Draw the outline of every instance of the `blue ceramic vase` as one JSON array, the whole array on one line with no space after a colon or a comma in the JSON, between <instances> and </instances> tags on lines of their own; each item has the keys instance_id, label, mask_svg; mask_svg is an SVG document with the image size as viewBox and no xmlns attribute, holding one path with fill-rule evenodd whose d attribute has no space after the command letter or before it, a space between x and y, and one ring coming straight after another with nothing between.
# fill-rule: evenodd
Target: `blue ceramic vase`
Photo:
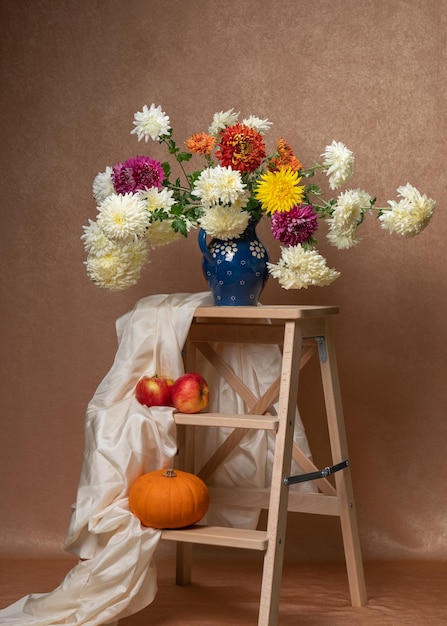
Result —
<instances>
[{"instance_id":1,"label":"blue ceramic vase","mask_svg":"<svg viewBox=\"0 0 447 626\"><path fill-rule=\"evenodd\" d=\"M256 306L268 277L267 263L269 259L267 250L256 234L256 226L259 220L251 219L244 233L238 238L227 240L213 239L207 244L207 234L202 228L199 232L198 241L203 255L202 268L204 275L213 295L216 306Z\"/></svg>"}]
</instances>

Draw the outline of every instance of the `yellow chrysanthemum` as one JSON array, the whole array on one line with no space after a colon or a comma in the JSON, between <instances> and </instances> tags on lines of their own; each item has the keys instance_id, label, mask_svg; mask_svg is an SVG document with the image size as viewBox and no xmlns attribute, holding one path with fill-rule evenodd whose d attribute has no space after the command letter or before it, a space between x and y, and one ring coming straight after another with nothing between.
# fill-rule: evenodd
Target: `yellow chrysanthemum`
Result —
<instances>
[{"instance_id":1,"label":"yellow chrysanthemum","mask_svg":"<svg viewBox=\"0 0 447 626\"><path fill-rule=\"evenodd\" d=\"M279 212L289 212L293 206L300 203L304 194L304 187L297 184L302 180L298 173L286 168L282 168L274 172L268 172L260 177L260 181L255 192L255 197L261 202L263 210L268 214Z\"/></svg>"}]
</instances>

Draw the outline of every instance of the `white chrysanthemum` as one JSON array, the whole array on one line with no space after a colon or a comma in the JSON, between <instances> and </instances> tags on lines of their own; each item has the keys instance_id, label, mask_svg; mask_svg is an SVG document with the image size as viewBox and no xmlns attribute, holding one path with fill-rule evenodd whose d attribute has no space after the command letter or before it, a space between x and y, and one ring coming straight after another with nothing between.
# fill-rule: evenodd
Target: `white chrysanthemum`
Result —
<instances>
[{"instance_id":1,"label":"white chrysanthemum","mask_svg":"<svg viewBox=\"0 0 447 626\"><path fill-rule=\"evenodd\" d=\"M160 189L153 187L139 192L139 196L142 201L146 203L146 207L149 212L152 212L159 209L169 212L170 208L175 204L175 200L173 197L173 191L164 187Z\"/></svg>"},{"instance_id":2,"label":"white chrysanthemum","mask_svg":"<svg viewBox=\"0 0 447 626\"><path fill-rule=\"evenodd\" d=\"M89 255L94 256L103 256L111 251L116 246L104 233L95 222L89 219L89 226L83 226L84 233L81 237L84 243L84 248Z\"/></svg>"},{"instance_id":3,"label":"white chrysanthemum","mask_svg":"<svg viewBox=\"0 0 447 626\"><path fill-rule=\"evenodd\" d=\"M220 203L229 205L237 202L244 195L245 185L242 181L241 173L228 167L217 166L212 168L208 168L202 171L199 177L195 182L191 193L200 199L205 208L211 207Z\"/></svg>"},{"instance_id":4,"label":"white chrysanthemum","mask_svg":"<svg viewBox=\"0 0 447 626\"><path fill-rule=\"evenodd\" d=\"M281 247L281 256L278 264L267 263L268 268L271 275L278 280L281 286L286 289L306 289L310 286L327 286L340 276L340 273L335 270L328 267L325 260L316 250L303 248L300 243L299 245L287 248Z\"/></svg>"},{"instance_id":5,"label":"white chrysanthemum","mask_svg":"<svg viewBox=\"0 0 447 626\"><path fill-rule=\"evenodd\" d=\"M163 246L178 240L182 238L182 234L173 230L172 225L172 219L161 222L157 220L151 223L146 233L146 238L148 239L149 243L152 248Z\"/></svg>"},{"instance_id":6,"label":"white chrysanthemum","mask_svg":"<svg viewBox=\"0 0 447 626\"><path fill-rule=\"evenodd\" d=\"M208 129L208 133L213 136L217 136L220 131L227 127L232 125L236 123L238 119L239 113L235 113L233 108L224 112L222 111L214 114L212 122Z\"/></svg>"},{"instance_id":7,"label":"white chrysanthemum","mask_svg":"<svg viewBox=\"0 0 447 626\"><path fill-rule=\"evenodd\" d=\"M203 216L199 219L199 223L209 236L219 238L217 239L226 240L239 237L245 230L251 215L246 211L242 211L236 206L218 206L206 210Z\"/></svg>"},{"instance_id":8,"label":"white chrysanthemum","mask_svg":"<svg viewBox=\"0 0 447 626\"><path fill-rule=\"evenodd\" d=\"M139 240L120 246L116 245L103 256L97 256L89 255L85 263L89 278L99 287L113 291L118 291L126 289L136 284L140 276L141 270L147 261L147 247L144 240Z\"/></svg>"},{"instance_id":9,"label":"white chrysanthemum","mask_svg":"<svg viewBox=\"0 0 447 626\"><path fill-rule=\"evenodd\" d=\"M99 227L109 239L120 242L125 242L133 240L144 235L148 224L148 214L145 203L137 195L129 193L122 195L114 194L108 197L98 208L99 214L98 213L97 223Z\"/></svg>"},{"instance_id":10,"label":"white chrysanthemum","mask_svg":"<svg viewBox=\"0 0 447 626\"><path fill-rule=\"evenodd\" d=\"M331 145L326 146L325 151L321 156L324 157L323 168L324 168L329 179L329 185L332 190L337 189L347 182L352 175L354 162L354 157L352 152L341 142L337 142L334 140Z\"/></svg>"},{"instance_id":11,"label":"white chrysanthemum","mask_svg":"<svg viewBox=\"0 0 447 626\"><path fill-rule=\"evenodd\" d=\"M218 203L219 199L215 182L214 168L205 168L200 174L198 178L194 183L191 194L200 199L201 203L206 207Z\"/></svg>"},{"instance_id":12,"label":"white chrysanthemum","mask_svg":"<svg viewBox=\"0 0 447 626\"><path fill-rule=\"evenodd\" d=\"M216 166L213 170L213 174L218 196L220 201L225 204L231 204L237 201L238 198L244 193L245 185L242 181L241 173L240 172L229 167Z\"/></svg>"},{"instance_id":13,"label":"white chrysanthemum","mask_svg":"<svg viewBox=\"0 0 447 626\"><path fill-rule=\"evenodd\" d=\"M335 246L339 249L347 249L357 244L359 240L356 237L357 229L363 218L364 210L369 207L371 198L369 194L362 190L358 189L356 190L348 190L339 195L334 209L331 218L327 220L329 227L329 231L327 237L331 244Z\"/></svg>"},{"instance_id":14,"label":"white chrysanthemum","mask_svg":"<svg viewBox=\"0 0 447 626\"><path fill-rule=\"evenodd\" d=\"M356 237L357 233L357 228L353 227L348 231L341 233L334 231L329 231L326 236L329 242L335 247L340 250L348 249L356 245L360 240Z\"/></svg>"},{"instance_id":15,"label":"white chrysanthemum","mask_svg":"<svg viewBox=\"0 0 447 626\"><path fill-rule=\"evenodd\" d=\"M246 207L247 204L250 197L250 193L246 191L244 192L239 194L231 205L232 208L235 209L241 210Z\"/></svg>"},{"instance_id":16,"label":"white chrysanthemum","mask_svg":"<svg viewBox=\"0 0 447 626\"><path fill-rule=\"evenodd\" d=\"M242 120L243 124L255 130L261 134L265 134L269 130L273 123L266 119L260 119L258 116L250 115L249 117Z\"/></svg>"},{"instance_id":17,"label":"white chrysanthemum","mask_svg":"<svg viewBox=\"0 0 447 626\"><path fill-rule=\"evenodd\" d=\"M138 141L144 139L147 144L149 137L153 140L159 140L161 136L167 134L170 129L170 118L162 111L161 106L155 107L155 103L152 103L149 109L146 104L143 106L143 110L134 114L134 122L135 128L131 130L131 134L137 134L138 138Z\"/></svg>"},{"instance_id":18,"label":"white chrysanthemum","mask_svg":"<svg viewBox=\"0 0 447 626\"><path fill-rule=\"evenodd\" d=\"M400 202L392 201L387 201L391 208L386 210L379 217L382 227L391 233L395 232L407 238L413 237L421 232L427 226L431 219L436 206L436 202L425 195L421 195L419 191L409 183L397 189L398 194L403 198Z\"/></svg>"},{"instance_id":19,"label":"white chrysanthemum","mask_svg":"<svg viewBox=\"0 0 447 626\"><path fill-rule=\"evenodd\" d=\"M93 195L97 204L99 205L109 196L116 192L115 191L112 178L112 168L109 166L107 166L105 171L97 174L93 182L92 189Z\"/></svg>"}]
</instances>

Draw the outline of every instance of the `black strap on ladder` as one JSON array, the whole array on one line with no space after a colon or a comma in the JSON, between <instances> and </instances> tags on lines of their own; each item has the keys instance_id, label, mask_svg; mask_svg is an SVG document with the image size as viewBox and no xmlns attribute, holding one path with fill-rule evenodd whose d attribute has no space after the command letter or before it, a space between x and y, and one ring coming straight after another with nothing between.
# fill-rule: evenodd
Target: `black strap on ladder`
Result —
<instances>
[{"instance_id":1,"label":"black strap on ladder","mask_svg":"<svg viewBox=\"0 0 447 626\"><path fill-rule=\"evenodd\" d=\"M330 467L326 467L322 470L317 471L294 476L284 477L284 484L288 486L289 485L324 478L328 476L349 466L349 460L345 460Z\"/></svg>"}]
</instances>

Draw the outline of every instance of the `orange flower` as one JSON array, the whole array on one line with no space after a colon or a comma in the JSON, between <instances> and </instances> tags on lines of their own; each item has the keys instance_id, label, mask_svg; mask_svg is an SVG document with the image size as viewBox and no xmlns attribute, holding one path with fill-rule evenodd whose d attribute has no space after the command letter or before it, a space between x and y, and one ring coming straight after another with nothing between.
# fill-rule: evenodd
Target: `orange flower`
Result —
<instances>
[{"instance_id":1,"label":"orange flower","mask_svg":"<svg viewBox=\"0 0 447 626\"><path fill-rule=\"evenodd\" d=\"M283 138L279 138L277 144L278 156L274 157L271 162L269 170L276 171L282 168L288 168L294 171L298 171L303 167L300 161L296 158L290 145Z\"/></svg>"},{"instance_id":2,"label":"orange flower","mask_svg":"<svg viewBox=\"0 0 447 626\"><path fill-rule=\"evenodd\" d=\"M192 135L188 140L185 141L185 145L188 151L197 154L209 156L215 145L216 139L210 135L204 132L203 132Z\"/></svg>"}]
</instances>

